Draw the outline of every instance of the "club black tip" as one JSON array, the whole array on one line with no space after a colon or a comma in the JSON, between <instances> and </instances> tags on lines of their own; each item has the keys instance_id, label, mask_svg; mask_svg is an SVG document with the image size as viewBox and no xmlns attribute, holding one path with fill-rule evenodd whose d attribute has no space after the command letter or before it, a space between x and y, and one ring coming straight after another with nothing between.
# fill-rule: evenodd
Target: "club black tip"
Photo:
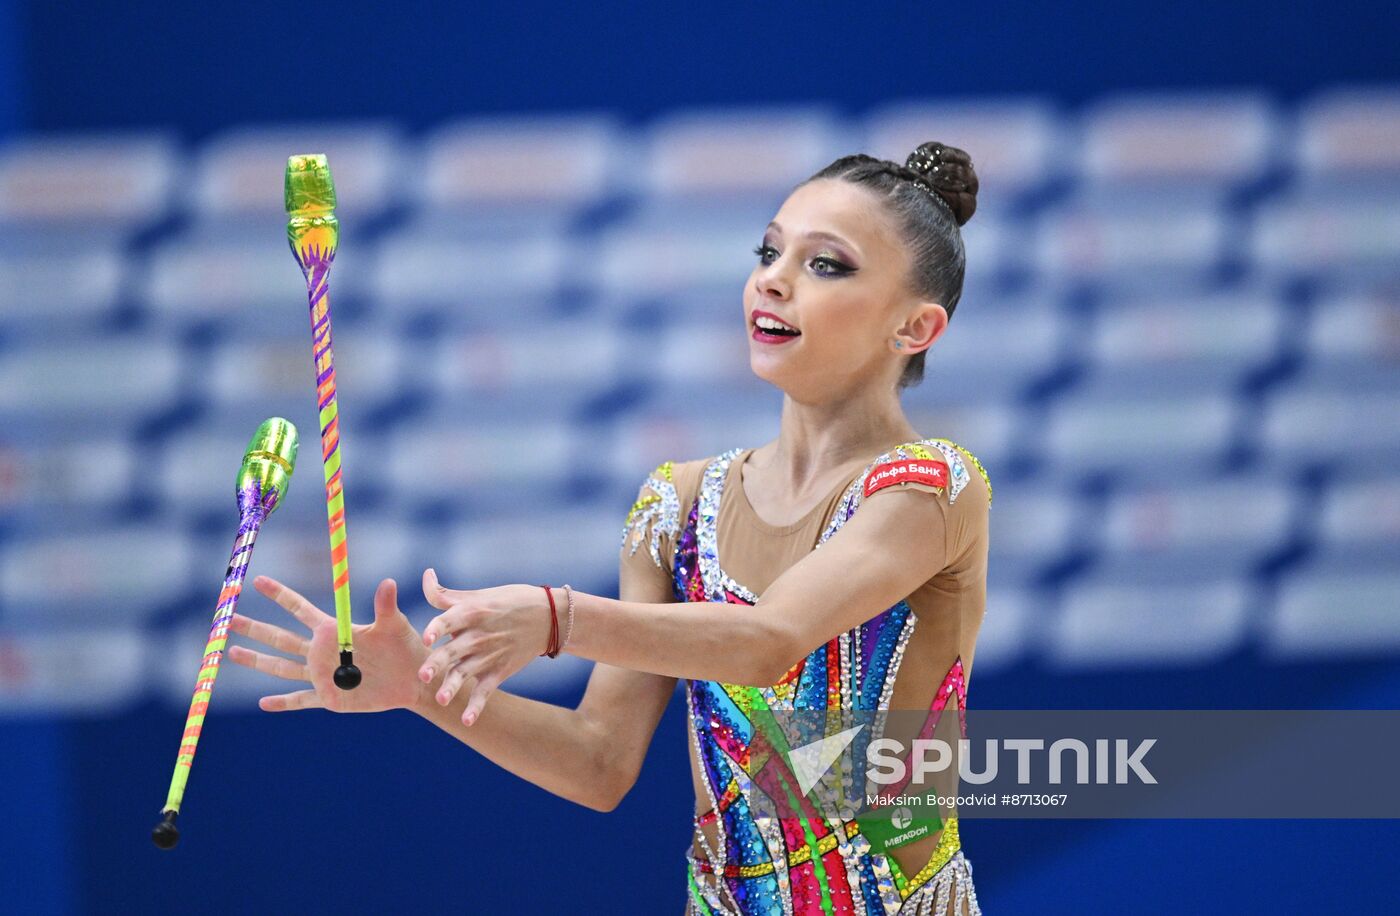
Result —
<instances>
[{"instance_id":1,"label":"club black tip","mask_svg":"<svg viewBox=\"0 0 1400 916\"><path fill-rule=\"evenodd\" d=\"M166 850L174 848L179 840L180 834L175 822L178 815L175 811L166 811L163 819L152 831L152 839L155 845L161 849Z\"/></svg>"},{"instance_id":2,"label":"club black tip","mask_svg":"<svg viewBox=\"0 0 1400 916\"><path fill-rule=\"evenodd\" d=\"M353 653L343 650L340 654L341 665L335 672L333 678L334 682L339 689L348 691L356 688L361 682L362 676L359 668L353 664Z\"/></svg>"}]
</instances>

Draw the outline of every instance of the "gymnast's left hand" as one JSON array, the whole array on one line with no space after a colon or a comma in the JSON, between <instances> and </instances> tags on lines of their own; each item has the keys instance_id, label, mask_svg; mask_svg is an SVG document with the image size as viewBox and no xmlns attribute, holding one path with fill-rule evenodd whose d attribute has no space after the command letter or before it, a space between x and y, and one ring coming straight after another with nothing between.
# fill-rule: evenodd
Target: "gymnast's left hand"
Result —
<instances>
[{"instance_id":1,"label":"gymnast's left hand","mask_svg":"<svg viewBox=\"0 0 1400 916\"><path fill-rule=\"evenodd\" d=\"M319 708L337 712L374 712L402 708L415 708L427 702L428 689L414 676L426 653L417 632L397 605L397 586L393 579L382 580L375 594L373 623L354 626L355 659L363 674L363 682L356 690L344 691L335 686L333 674L340 663L336 619L278 581L259 575L252 584L258 592L277 603L310 631L309 636L235 613L229 629L265 646L295 656L286 658L235 645L229 648L228 657L233 662L284 679L310 682L310 688L262 698L260 708L270 712Z\"/></svg>"},{"instance_id":2,"label":"gymnast's left hand","mask_svg":"<svg viewBox=\"0 0 1400 916\"><path fill-rule=\"evenodd\" d=\"M434 698L444 707L466 685L468 701L461 718L464 725L471 725L478 717L494 689L541 654L549 642L550 614L546 593L538 586L512 585L476 590L459 590L443 588L432 569L426 569L422 580L426 602L442 612L424 628L423 643L430 647L444 637L449 637L429 654L417 673L425 685L441 674L444 678Z\"/></svg>"}]
</instances>

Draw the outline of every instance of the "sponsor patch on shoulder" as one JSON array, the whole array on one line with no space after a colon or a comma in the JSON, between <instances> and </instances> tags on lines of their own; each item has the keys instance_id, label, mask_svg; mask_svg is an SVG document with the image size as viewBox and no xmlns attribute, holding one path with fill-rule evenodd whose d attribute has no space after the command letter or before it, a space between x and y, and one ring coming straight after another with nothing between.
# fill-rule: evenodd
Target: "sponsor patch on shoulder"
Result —
<instances>
[{"instance_id":1,"label":"sponsor patch on shoulder","mask_svg":"<svg viewBox=\"0 0 1400 916\"><path fill-rule=\"evenodd\" d=\"M945 462L926 459L907 459L888 462L875 466L868 475L864 487L864 496L868 496L886 487L903 484L920 484L935 488L941 492L947 487L949 479L949 468Z\"/></svg>"}]
</instances>

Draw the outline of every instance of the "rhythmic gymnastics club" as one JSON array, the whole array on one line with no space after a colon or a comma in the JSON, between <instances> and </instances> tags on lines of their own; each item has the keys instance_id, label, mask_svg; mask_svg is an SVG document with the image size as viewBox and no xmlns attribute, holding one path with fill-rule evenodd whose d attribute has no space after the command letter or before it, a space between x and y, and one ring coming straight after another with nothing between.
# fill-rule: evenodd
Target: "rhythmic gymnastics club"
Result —
<instances>
[{"instance_id":1,"label":"rhythmic gymnastics club","mask_svg":"<svg viewBox=\"0 0 1400 916\"><path fill-rule=\"evenodd\" d=\"M239 526L198 675L161 822L152 831L153 842L162 849L172 849L180 839L176 822L207 709L227 640L229 626L239 599L257 535L263 522L285 498L296 459L298 440L296 428L290 421L275 417L262 422L250 441L236 480L236 496L240 519Z\"/></svg>"},{"instance_id":2,"label":"rhythmic gymnastics club","mask_svg":"<svg viewBox=\"0 0 1400 916\"><path fill-rule=\"evenodd\" d=\"M353 662L353 637L339 435L338 408L333 359L331 317L328 293L328 274L337 250L339 226L335 213L336 199L334 185L325 154L289 156L285 177L285 206L289 217L287 229L290 248L306 279L312 334L329 533L340 664L334 674L334 683L342 690L354 689L361 681L361 673Z\"/></svg>"}]
</instances>

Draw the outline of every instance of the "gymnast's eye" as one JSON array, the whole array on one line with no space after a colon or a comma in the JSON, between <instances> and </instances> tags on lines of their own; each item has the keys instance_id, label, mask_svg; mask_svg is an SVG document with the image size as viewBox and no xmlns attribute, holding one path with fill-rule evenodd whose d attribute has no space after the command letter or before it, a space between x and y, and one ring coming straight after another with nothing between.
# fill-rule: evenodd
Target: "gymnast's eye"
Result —
<instances>
[{"instance_id":1,"label":"gymnast's eye","mask_svg":"<svg viewBox=\"0 0 1400 916\"><path fill-rule=\"evenodd\" d=\"M811 263L812 270L817 274L828 277L837 277L846 275L854 272L856 268L828 256L817 256Z\"/></svg>"},{"instance_id":2,"label":"gymnast's eye","mask_svg":"<svg viewBox=\"0 0 1400 916\"><path fill-rule=\"evenodd\" d=\"M765 265L770 265L777 259L779 253L772 245L762 244L754 249L754 253L759 257L761 263Z\"/></svg>"}]
</instances>

